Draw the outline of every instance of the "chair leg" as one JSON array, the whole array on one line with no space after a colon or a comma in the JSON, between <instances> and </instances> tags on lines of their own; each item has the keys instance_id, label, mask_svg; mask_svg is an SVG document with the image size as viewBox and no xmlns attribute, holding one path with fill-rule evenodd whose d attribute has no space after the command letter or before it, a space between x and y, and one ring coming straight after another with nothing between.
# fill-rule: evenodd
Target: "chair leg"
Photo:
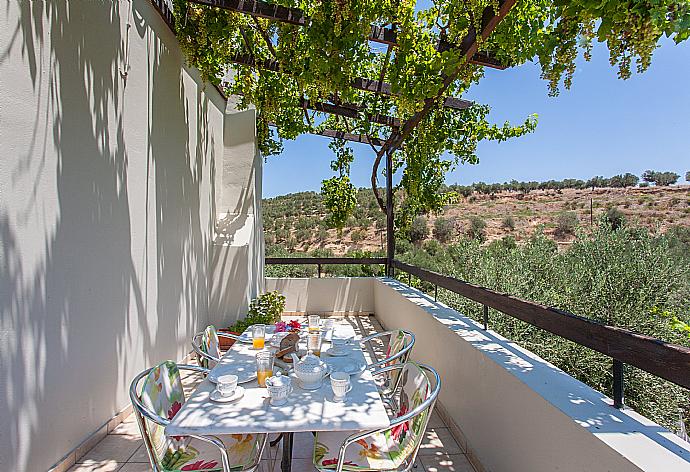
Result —
<instances>
[{"instance_id":1,"label":"chair leg","mask_svg":"<svg viewBox=\"0 0 690 472\"><path fill-rule=\"evenodd\" d=\"M280 433L276 439L269 442L270 447L275 447L283 438L284 433Z\"/></svg>"}]
</instances>

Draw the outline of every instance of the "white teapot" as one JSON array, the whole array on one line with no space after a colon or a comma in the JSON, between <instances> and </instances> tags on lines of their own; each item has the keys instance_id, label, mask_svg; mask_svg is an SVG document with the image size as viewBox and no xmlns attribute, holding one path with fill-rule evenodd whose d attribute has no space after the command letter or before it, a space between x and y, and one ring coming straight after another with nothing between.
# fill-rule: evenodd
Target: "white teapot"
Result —
<instances>
[{"instance_id":1,"label":"white teapot","mask_svg":"<svg viewBox=\"0 0 690 472\"><path fill-rule=\"evenodd\" d=\"M301 387L306 390L315 390L321 387L322 381L328 372L328 366L318 357L313 354L311 350L301 359L294 353L291 354L294 367L294 371L301 384Z\"/></svg>"}]
</instances>

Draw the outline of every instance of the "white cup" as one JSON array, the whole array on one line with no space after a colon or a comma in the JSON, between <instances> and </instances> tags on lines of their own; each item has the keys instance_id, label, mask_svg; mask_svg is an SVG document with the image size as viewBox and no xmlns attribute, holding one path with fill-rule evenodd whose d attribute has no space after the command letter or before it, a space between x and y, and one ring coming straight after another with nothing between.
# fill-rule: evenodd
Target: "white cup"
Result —
<instances>
[{"instance_id":1,"label":"white cup","mask_svg":"<svg viewBox=\"0 0 690 472\"><path fill-rule=\"evenodd\" d=\"M238 381L238 375L227 374L229 375L219 375L216 388L219 393L222 397L227 397L233 395L237 387Z\"/></svg>"},{"instance_id":2,"label":"white cup","mask_svg":"<svg viewBox=\"0 0 690 472\"><path fill-rule=\"evenodd\" d=\"M334 397L334 402L341 402L345 400L347 394L352 388L350 380L350 375L345 372L335 372L330 375L331 387L333 391Z\"/></svg>"}]
</instances>

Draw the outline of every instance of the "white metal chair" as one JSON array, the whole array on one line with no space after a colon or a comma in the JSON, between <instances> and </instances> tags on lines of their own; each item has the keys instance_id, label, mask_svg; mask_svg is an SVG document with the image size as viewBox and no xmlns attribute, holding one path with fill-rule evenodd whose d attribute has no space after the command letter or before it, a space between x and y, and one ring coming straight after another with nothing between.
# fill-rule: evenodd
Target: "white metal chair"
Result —
<instances>
[{"instance_id":1,"label":"white metal chair","mask_svg":"<svg viewBox=\"0 0 690 472\"><path fill-rule=\"evenodd\" d=\"M219 337L233 339L237 342L251 342L239 336L223 332L218 332L214 325L208 325L205 330L194 335L192 339L192 347L197 356L197 360L200 366L206 368L213 368L220 360L221 355Z\"/></svg>"},{"instance_id":2,"label":"white metal chair","mask_svg":"<svg viewBox=\"0 0 690 472\"><path fill-rule=\"evenodd\" d=\"M397 329L373 334L364 338L359 341L363 349L367 349L367 345L371 348L370 353L376 360L371 341L388 337L388 342L385 355L382 359L373 361L366 367L374 371L383 367L398 364L403 364L408 362L415 342L415 337L412 332L402 329ZM389 371L386 375L381 375L378 384L379 392L386 403L395 408L395 399L391 394L398 388L398 371L394 369Z\"/></svg>"},{"instance_id":3,"label":"white metal chair","mask_svg":"<svg viewBox=\"0 0 690 472\"><path fill-rule=\"evenodd\" d=\"M398 363L406 363L409 359L413 347L415 343L415 337L413 333L407 330L401 329L393 330L375 333L360 340L360 345L365 345L378 338L389 337L386 353L383 359L376 360L368 365L368 368L373 370Z\"/></svg>"},{"instance_id":4,"label":"white metal chair","mask_svg":"<svg viewBox=\"0 0 690 472\"><path fill-rule=\"evenodd\" d=\"M384 367L375 373L380 375L395 370L399 371L400 385L397 402L399 408L393 412L390 426L382 429L359 432L320 432L316 434L313 456L314 466L321 471L408 471L412 469L428 423L441 387L440 377L434 369L428 366L410 362Z\"/></svg>"},{"instance_id":5,"label":"white metal chair","mask_svg":"<svg viewBox=\"0 0 690 472\"><path fill-rule=\"evenodd\" d=\"M266 443L267 434L236 434L224 436L210 436L192 435L181 437L167 437L164 433L165 427L184 404L185 398L180 376L180 369L207 374L209 370L202 367L190 365L178 365L172 361L166 361L156 366L146 370L137 375L130 385L130 397L148 456L154 472L173 472L195 470L203 470L207 472L253 471L257 468ZM139 391L139 384L143 379L143 385Z\"/></svg>"}]
</instances>

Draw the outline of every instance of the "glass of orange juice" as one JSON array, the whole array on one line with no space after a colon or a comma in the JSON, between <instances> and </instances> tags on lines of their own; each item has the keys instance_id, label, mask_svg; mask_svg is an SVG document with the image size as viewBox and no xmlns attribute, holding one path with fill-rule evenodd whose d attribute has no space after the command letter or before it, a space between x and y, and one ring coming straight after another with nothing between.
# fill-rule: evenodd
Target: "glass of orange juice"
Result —
<instances>
[{"instance_id":1,"label":"glass of orange juice","mask_svg":"<svg viewBox=\"0 0 690 472\"><path fill-rule=\"evenodd\" d=\"M307 349L311 351L316 356L320 357L322 340L322 336L320 332L315 333L309 333L307 336Z\"/></svg>"},{"instance_id":2,"label":"glass of orange juice","mask_svg":"<svg viewBox=\"0 0 690 472\"><path fill-rule=\"evenodd\" d=\"M318 315L309 315L308 318L308 332L312 333L316 332L320 332L321 327L320 326L320 316Z\"/></svg>"},{"instance_id":3,"label":"glass of orange juice","mask_svg":"<svg viewBox=\"0 0 690 472\"><path fill-rule=\"evenodd\" d=\"M264 348L265 344L265 338L266 326L262 324L252 325L252 337L253 349L259 350Z\"/></svg>"},{"instance_id":4,"label":"glass of orange juice","mask_svg":"<svg viewBox=\"0 0 690 472\"><path fill-rule=\"evenodd\" d=\"M270 351L261 351L256 354L257 378L258 386L266 388L266 379L273 376L274 354Z\"/></svg>"}]
</instances>

